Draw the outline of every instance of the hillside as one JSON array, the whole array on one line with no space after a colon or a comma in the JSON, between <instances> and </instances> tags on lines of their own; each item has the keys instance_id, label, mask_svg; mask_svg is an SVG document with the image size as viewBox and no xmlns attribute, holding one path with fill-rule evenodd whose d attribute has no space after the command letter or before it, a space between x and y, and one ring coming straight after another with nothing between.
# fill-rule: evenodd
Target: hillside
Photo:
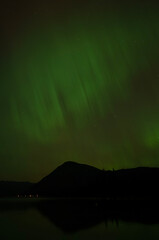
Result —
<instances>
[{"instance_id":1,"label":"hillside","mask_svg":"<svg viewBox=\"0 0 159 240\"><path fill-rule=\"evenodd\" d=\"M28 182L8 182L0 181L0 197L9 196L26 195L33 194L33 195L37 194L42 197L51 197L74 198L88 198L92 197L96 198L119 199L158 199L159 168L153 168L143 167L128 169L123 169L115 171L104 171L88 165L71 162L66 162L58 167L52 172L47 176L37 183L33 184Z\"/></svg>"},{"instance_id":2,"label":"hillside","mask_svg":"<svg viewBox=\"0 0 159 240\"><path fill-rule=\"evenodd\" d=\"M82 164L71 162L66 162L60 166L34 186L34 192L35 192L42 196L65 197L95 197L118 198L156 198L158 195L159 169L159 168L143 168L125 169L114 171L106 171L100 170L94 167Z\"/></svg>"},{"instance_id":3,"label":"hillside","mask_svg":"<svg viewBox=\"0 0 159 240\"><path fill-rule=\"evenodd\" d=\"M0 181L0 197L15 197L19 194L23 194L23 195L27 193L27 194L29 193L31 188L34 184L27 182L20 182L4 181Z\"/></svg>"},{"instance_id":4,"label":"hillside","mask_svg":"<svg viewBox=\"0 0 159 240\"><path fill-rule=\"evenodd\" d=\"M103 179L102 180L103 175L102 171L94 167L82 164L80 164L73 162L66 162L53 171L53 172L44 178L38 183L35 186L36 192L41 195L57 196L62 197L69 197L76 196L74 197L81 196L90 196L92 197L97 195L101 192L99 188L101 184Z\"/></svg>"}]
</instances>

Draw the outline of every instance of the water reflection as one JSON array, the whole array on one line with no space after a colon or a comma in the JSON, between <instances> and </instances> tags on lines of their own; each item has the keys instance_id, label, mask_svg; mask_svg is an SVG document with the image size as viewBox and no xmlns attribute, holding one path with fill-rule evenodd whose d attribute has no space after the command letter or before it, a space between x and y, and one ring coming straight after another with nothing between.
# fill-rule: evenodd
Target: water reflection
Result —
<instances>
[{"instance_id":1,"label":"water reflection","mask_svg":"<svg viewBox=\"0 0 159 240\"><path fill-rule=\"evenodd\" d=\"M61 229L66 232L71 232L76 231L82 229L91 227L103 222L104 222L106 226L108 222L115 222L117 226L121 222L128 222L133 223L131 222L146 224L159 224L159 208L157 202L145 201L114 201L78 200L62 200L60 201L49 201L39 202L37 207L42 214L48 217L48 219Z\"/></svg>"},{"instance_id":2,"label":"water reflection","mask_svg":"<svg viewBox=\"0 0 159 240\"><path fill-rule=\"evenodd\" d=\"M41 200L21 199L15 199L13 200L0 200L0 216L1 226L0 233L3 239L10 239L11 235L19 239L35 239L53 238L60 239L64 237L67 239L85 239L89 237L93 239L102 238L107 236L110 239L131 239L129 235L131 230L132 232L133 238L142 239L153 239L152 235L157 239L159 236L159 208L155 202L132 202L122 201L114 202L116 201L78 200L49 200L45 199ZM6 229L10 229L9 233ZM119 231L121 235L118 236ZM28 238L24 237L28 236Z\"/></svg>"}]
</instances>

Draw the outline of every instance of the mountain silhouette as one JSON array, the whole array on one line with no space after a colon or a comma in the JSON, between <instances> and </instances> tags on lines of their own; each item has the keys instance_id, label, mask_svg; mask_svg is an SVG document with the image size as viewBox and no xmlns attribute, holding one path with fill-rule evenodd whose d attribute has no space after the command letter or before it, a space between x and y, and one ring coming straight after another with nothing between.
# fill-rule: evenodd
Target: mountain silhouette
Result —
<instances>
[{"instance_id":1,"label":"mountain silhouette","mask_svg":"<svg viewBox=\"0 0 159 240\"><path fill-rule=\"evenodd\" d=\"M41 197L49 197L72 198L96 198L111 199L115 200L120 199L158 199L159 168L140 167L136 168L129 169L125 169L109 171L101 170L92 166L81 164L74 162L66 162L54 170L54 171L37 183L34 184L26 182L0 182L0 197L9 196L17 196L18 194L22 195L37 194Z\"/></svg>"},{"instance_id":2,"label":"mountain silhouette","mask_svg":"<svg viewBox=\"0 0 159 240\"><path fill-rule=\"evenodd\" d=\"M57 168L50 174L44 178L38 183L33 187L35 188L37 193L41 195L55 196L62 197L90 197L88 196L94 197L100 193L99 188L102 182L102 175L103 177L102 171L94 167L88 165L80 164L73 162L66 162Z\"/></svg>"},{"instance_id":3,"label":"mountain silhouette","mask_svg":"<svg viewBox=\"0 0 159 240\"><path fill-rule=\"evenodd\" d=\"M114 171L108 171L100 170L94 167L88 165L75 163L76 162L66 162L57 168L50 174L44 178L39 182L33 186L33 192L38 194L42 196L63 197L91 197L114 198L112 199L119 198L157 198L158 194L159 168L154 168L142 167L129 169L125 169Z\"/></svg>"},{"instance_id":4,"label":"mountain silhouette","mask_svg":"<svg viewBox=\"0 0 159 240\"><path fill-rule=\"evenodd\" d=\"M147 224L158 224L159 222L158 188L159 178L159 168L139 167L140 168L125 169L109 171L101 170L88 165L71 162L66 162L54 170L54 171L37 183L33 184L28 182L10 182L0 181L0 197L8 197L20 195L25 196L23 195L38 194L40 198L31 200L24 198L18 199L14 198L14 200L10 198L1 199L0 209L0 213L5 211L16 210L25 210L35 208L46 217L55 225L65 232L70 233L91 227L102 222L106 224L110 221L114 221L117 225L120 221Z\"/></svg>"}]
</instances>

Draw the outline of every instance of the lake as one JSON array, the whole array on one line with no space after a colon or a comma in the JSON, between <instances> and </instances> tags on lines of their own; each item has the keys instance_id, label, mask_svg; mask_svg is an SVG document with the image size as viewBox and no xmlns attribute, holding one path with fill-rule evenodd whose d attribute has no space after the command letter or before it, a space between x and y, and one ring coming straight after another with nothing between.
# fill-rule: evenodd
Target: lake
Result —
<instances>
[{"instance_id":1,"label":"lake","mask_svg":"<svg viewBox=\"0 0 159 240\"><path fill-rule=\"evenodd\" d=\"M0 236L2 240L13 239L50 239L63 240L67 239L72 240L95 239L124 240L138 240L159 239L159 228L158 213L152 210L145 214L140 210L138 208L136 214L132 206L132 211L125 210L124 208L121 209L113 207L114 211L110 210L113 205L106 202L104 206L108 205L105 209L102 202L101 206L97 201L82 201L82 203L71 201L61 201L33 199L4 199L0 201Z\"/></svg>"}]
</instances>

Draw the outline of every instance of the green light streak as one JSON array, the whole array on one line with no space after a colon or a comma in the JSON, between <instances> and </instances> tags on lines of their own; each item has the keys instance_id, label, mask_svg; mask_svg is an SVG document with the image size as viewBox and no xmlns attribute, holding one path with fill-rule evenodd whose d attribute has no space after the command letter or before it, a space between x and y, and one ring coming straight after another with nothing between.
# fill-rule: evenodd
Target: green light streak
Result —
<instances>
[{"instance_id":1,"label":"green light streak","mask_svg":"<svg viewBox=\"0 0 159 240\"><path fill-rule=\"evenodd\" d=\"M49 140L50 136L50 131L56 132L63 128L73 127L80 128L92 123L98 118L105 118L110 111L115 111L113 108L113 101L118 98L126 101L129 96L129 86L131 82L131 78L139 71L148 67L151 61L151 57L155 58L156 52L156 46L153 47L154 33L155 31L155 42L159 40L158 30L153 19L151 21L151 30L146 18L133 20L129 19L129 23L125 24L121 22L112 21L113 17L107 19L103 22L98 16L98 24L93 28L94 22L88 22L86 28L83 22L61 27L59 31L53 24L52 28L45 31L34 32L27 33L27 39L22 38L22 45L17 47L12 61L13 71L16 88L16 94L11 95L11 101L14 124L31 138L43 141ZM108 19L111 23L109 26ZM66 27L68 29L63 31Z\"/></svg>"}]
</instances>

